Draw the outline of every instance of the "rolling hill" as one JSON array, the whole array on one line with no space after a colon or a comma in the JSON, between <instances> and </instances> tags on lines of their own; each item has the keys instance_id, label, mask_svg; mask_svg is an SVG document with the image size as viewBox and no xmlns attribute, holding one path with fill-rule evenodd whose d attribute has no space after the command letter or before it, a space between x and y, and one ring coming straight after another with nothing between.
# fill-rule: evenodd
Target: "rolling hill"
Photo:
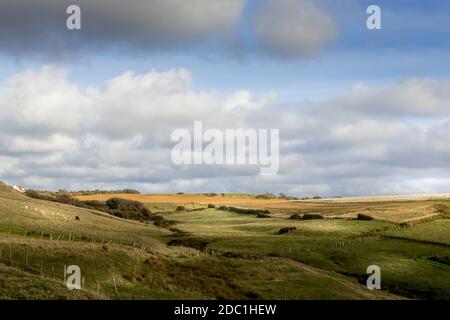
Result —
<instances>
[{"instance_id":1,"label":"rolling hill","mask_svg":"<svg viewBox=\"0 0 450 320\"><path fill-rule=\"evenodd\" d=\"M228 212L200 205L196 210L176 211L174 206L161 214L177 223L169 228L161 228L153 225L152 221L140 222L118 218L102 212L47 201L32 199L0 183L0 298L15 299L272 299L401 299L411 297L437 298L448 297L448 267L441 262L450 251L445 243L437 247L430 244L412 242L418 235L413 233L387 238L386 232L401 232L392 222L374 221L354 221L350 219L326 219L314 221L292 221L282 213L273 213L271 219L259 219L252 215ZM363 280L367 264L380 263L387 271L386 290L372 291L366 288ZM64 284L64 268L69 265L79 265L84 280L82 290L68 290ZM394 265L401 262L407 267L419 268L411 277L417 276L417 281L404 285L395 280L396 273ZM277 231L284 226L295 226L297 231L284 235L277 235ZM393 259L391 264L376 254L382 246ZM404 246L408 243L414 251L406 253L398 250L400 242ZM428 273L441 279L440 284L422 278ZM439 224L439 228L446 230L446 225ZM150 207L166 205L153 203ZM428 255L437 259L427 261ZM372 251L364 250L367 245ZM415 260L418 254L422 260Z\"/></svg>"}]
</instances>

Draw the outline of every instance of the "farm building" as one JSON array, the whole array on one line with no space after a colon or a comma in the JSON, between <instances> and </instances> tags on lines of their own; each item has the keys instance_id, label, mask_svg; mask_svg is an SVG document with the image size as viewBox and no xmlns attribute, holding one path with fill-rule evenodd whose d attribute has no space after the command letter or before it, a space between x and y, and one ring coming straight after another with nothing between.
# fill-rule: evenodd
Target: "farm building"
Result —
<instances>
[{"instance_id":1,"label":"farm building","mask_svg":"<svg viewBox=\"0 0 450 320\"><path fill-rule=\"evenodd\" d=\"M25 188L19 185L14 185L13 188L15 190L22 193L25 193L26 189L25 191Z\"/></svg>"}]
</instances>

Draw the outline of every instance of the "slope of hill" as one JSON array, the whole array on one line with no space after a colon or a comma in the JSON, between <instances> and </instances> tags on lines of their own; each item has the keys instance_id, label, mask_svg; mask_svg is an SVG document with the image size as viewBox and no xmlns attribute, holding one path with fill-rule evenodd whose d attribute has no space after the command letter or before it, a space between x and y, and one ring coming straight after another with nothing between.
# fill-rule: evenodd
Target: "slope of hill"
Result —
<instances>
[{"instance_id":1,"label":"slope of hill","mask_svg":"<svg viewBox=\"0 0 450 320\"><path fill-rule=\"evenodd\" d=\"M152 224L125 220L103 213L62 204L29 198L1 184L0 193L0 298L53 299L229 299L394 299L402 297L383 291L370 291L355 278L330 269L307 266L297 259L283 255L275 255L257 250L248 251L248 245L256 245L259 238L261 246L267 247L270 242L277 246L290 246L293 238L268 235L266 229L272 229L287 223L279 220L272 228L269 220L265 225L239 229L236 235L234 226L229 232L225 227L224 214L214 208L191 212L180 212L175 215L178 224L171 230L156 227ZM79 265L84 281L82 291L69 291L64 285L64 268L69 265ZM167 245L171 240L178 240L180 244L206 240L204 249L198 250L191 246ZM265 219L244 217L252 223ZM203 233L213 226L212 233ZM204 217L204 221L195 221Z\"/></svg>"}]
</instances>

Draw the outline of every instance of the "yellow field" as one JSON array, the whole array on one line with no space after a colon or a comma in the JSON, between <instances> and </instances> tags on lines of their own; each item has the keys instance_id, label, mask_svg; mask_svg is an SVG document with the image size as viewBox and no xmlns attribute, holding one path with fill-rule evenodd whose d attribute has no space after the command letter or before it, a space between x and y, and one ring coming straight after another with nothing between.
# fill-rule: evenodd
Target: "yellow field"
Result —
<instances>
[{"instance_id":1,"label":"yellow field","mask_svg":"<svg viewBox=\"0 0 450 320\"><path fill-rule=\"evenodd\" d=\"M171 194L157 195L133 194L103 194L99 195L76 196L80 201L92 200L105 201L111 198L117 197L141 202L147 205L151 210L157 204L184 205L190 204L191 206L213 204L217 206L226 205L256 209L266 209L276 216L287 219L291 214L317 213L330 218L355 218L359 213L369 215L378 220L389 221L397 223L406 222L412 222L432 218L440 214L435 206L441 203L440 199L447 199L445 195L388 196L344 198L308 200L258 199L249 195L225 195L209 196L198 194L170 195ZM166 209L161 211L171 211Z\"/></svg>"},{"instance_id":2,"label":"yellow field","mask_svg":"<svg viewBox=\"0 0 450 320\"><path fill-rule=\"evenodd\" d=\"M77 196L76 198L83 201L94 200L105 201L111 198L115 197L137 201L144 203L173 203L182 204L187 203L210 204L232 204L255 203L259 203L263 204L268 203L272 203L281 200L273 200L255 199L254 197L245 195L233 196L226 195L224 197L220 195L214 196L198 195L194 194L176 195L155 195L133 194L102 194L96 195Z\"/></svg>"}]
</instances>

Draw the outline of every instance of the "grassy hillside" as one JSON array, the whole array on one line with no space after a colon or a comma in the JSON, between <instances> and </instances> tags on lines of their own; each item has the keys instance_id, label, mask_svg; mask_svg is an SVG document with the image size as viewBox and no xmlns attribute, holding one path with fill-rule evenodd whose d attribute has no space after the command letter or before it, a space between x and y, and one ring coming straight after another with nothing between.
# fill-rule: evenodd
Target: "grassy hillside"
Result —
<instances>
[{"instance_id":1,"label":"grassy hillside","mask_svg":"<svg viewBox=\"0 0 450 320\"><path fill-rule=\"evenodd\" d=\"M386 221L358 221L350 219L290 220L283 210L272 214L272 218L262 219L250 214L242 214L196 205L197 210L176 211L178 203L152 203L167 218L178 223L169 229L156 227L151 221L141 222L125 220L103 213L67 205L28 198L4 185L0 185L0 298L51 299L320 299L395 299L408 297L449 298L449 267L444 263L450 254L446 241L439 244L418 240L412 228L399 230L397 224ZM363 285L366 265L378 263L382 266L384 287L390 290L370 291ZM80 266L84 280L83 291L69 291L63 284L65 266L74 264ZM432 220L417 226L429 233L428 228L441 230L444 235L448 224ZM296 229L293 233L278 235L278 229L293 225Z\"/></svg>"}]
</instances>

